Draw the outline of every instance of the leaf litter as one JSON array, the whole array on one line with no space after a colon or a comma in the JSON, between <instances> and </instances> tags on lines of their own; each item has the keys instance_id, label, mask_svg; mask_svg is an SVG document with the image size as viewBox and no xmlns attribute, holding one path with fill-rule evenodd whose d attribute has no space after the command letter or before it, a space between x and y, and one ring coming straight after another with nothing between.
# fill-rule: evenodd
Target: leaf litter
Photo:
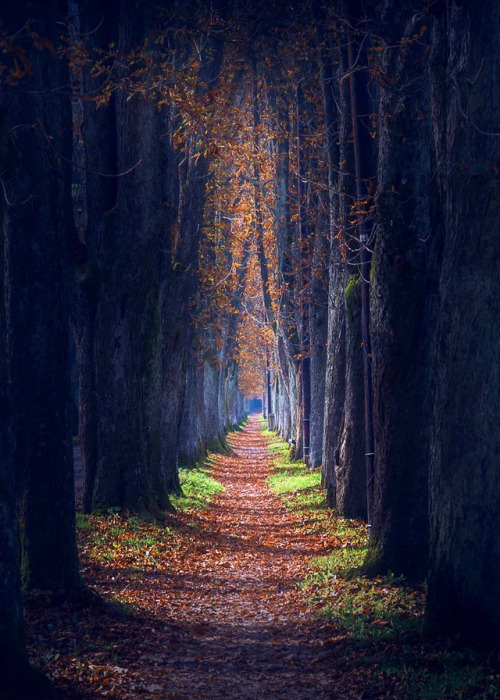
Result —
<instances>
[{"instance_id":1,"label":"leaf litter","mask_svg":"<svg viewBox=\"0 0 500 700\"><path fill-rule=\"evenodd\" d=\"M340 523L326 508L306 509L295 492L278 495L269 489L269 476L280 462L258 420L253 416L243 430L230 436L231 454L213 454L211 475L224 489L214 488L213 500L188 504L159 524L118 512L103 516L78 516L80 557L85 584L98 594L93 605L69 599L60 606L48 591L29 598L26 605L27 639L31 660L47 674L65 697L80 698L240 698L291 699L451 697L476 697L469 694L420 695L414 691L422 679L411 676L411 664L389 668L394 659L416 651L417 638L394 632L388 621L368 610L371 595L380 607L380 596L394 597L397 587L381 579L372 582L377 595L365 594L368 584L349 581L323 565L333 552L357 550L366 543L366 531L360 523ZM409 593L409 603L397 595L404 614L420 615L423 595L415 589ZM349 621L360 618L371 631L372 637L350 631ZM436 663L436 654L420 645L420 655ZM353 595L353 587L364 595L360 602ZM351 600L349 614L345 614L345 600ZM495 675L499 667L492 662L490 673ZM316 497L314 488L307 488L308 496ZM477 697L499 697L486 693Z\"/></svg>"}]
</instances>

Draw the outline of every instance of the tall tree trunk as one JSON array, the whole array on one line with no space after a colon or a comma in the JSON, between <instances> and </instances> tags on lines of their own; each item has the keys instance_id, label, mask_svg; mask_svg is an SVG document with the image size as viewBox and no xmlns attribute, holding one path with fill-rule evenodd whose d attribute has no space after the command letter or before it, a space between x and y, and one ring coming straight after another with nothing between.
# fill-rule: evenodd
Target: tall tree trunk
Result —
<instances>
[{"instance_id":1,"label":"tall tree trunk","mask_svg":"<svg viewBox=\"0 0 500 700\"><path fill-rule=\"evenodd\" d=\"M302 435L298 435L296 398L298 389L297 384L298 377L295 356L301 352L296 310L297 300L295 290L297 267L294 257L295 242L290 207L290 106L286 97L276 86L272 86L270 103L277 135L274 141L274 148L276 168L276 199L275 203L276 223L276 237L278 261L277 277L280 290L277 318L277 361L280 380L281 429L283 436L290 440L298 437L299 451Z\"/></svg>"},{"instance_id":2,"label":"tall tree trunk","mask_svg":"<svg viewBox=\"0 0 500 700\"><path fill-rule=\"evenodd\" d=\"M328 323L328 277L324 270L325 265L328 259L328 236L323 227L319 227L319 231L315 238L315 252L313 262L313 274L311 282L310 323L311 390L310 435L310 468L319 468L322 464L322 459L326 366L327 355L326 346Z\"/></svg>"},{"instance_id":3,"label":"tall tree trunk","mask_svg":"<svg viewBox=\"0 0 500 700\"><path fill-rule=\"evenodd\" d=\"M90 422L84 437L86 476L86 505L96 509L116 506L160 515L169 506L164 477L160 470L159 443L160 420L157 399L159 391L160 313L159 305L158 252L161 246L159 235L167 215L156 205L162 198L161 135L161 118L154 102L141 95L128 96L124 91L117 91L110 106L99 110L91 103L86 109L84 124L86 144L88 226L85 240L89 258L86 265L93 268L93 306L87 316L90 325L82 348L94 361L89 373L89 390L82 394L82 407L88 406ZM142 43L154 24L154 9L142 8L139 13L122 3L111 9L99 26L103 32L94 39L104 43L118 31L119 48L125 52ZM101 139L105 140L103 149L95 148ZM93 13L99 15L100 10L94 5Z\"/></svg>"},{"instance_id":4,"label":"tall tree trunk","mask_svg":"<svg viewBox=\"0 0 500 700\"><path fill-rule=\"evenodd\" d=\"M342 423L339 433L339 442L336 457L336 474L337 490L336 505L339 513L348 518L367 519L365 451L363 442L360 438L361 429L364 423L363 359L360 350L362 343L361 318L361 280L357 273L350 278L345 290L345 392Z\"/></svg>"},{"instance_id":5,"label":"tall tree trunk","mask_svg":"<svg viewBox=\"0 0 500 700\"><path fill-rule=\"evenodd\" d=\"M373 263L371 293L374 414L374 429L377 448L375 459L375 495L372 530L372 548L367 556L371 572L386 571L422 579L426 576L428 563L428 510L427 487L432 364L431 352L434 344L438 231L431 232L432 183L431 142L426 50L425 41L411 42L427 21L415 14L411 3L405 6L390 0L381 15L382 31L386 44L380 68L385 77L380 86L377 210L377 236Z\"/></svg>"},{"instance_id":6,"label":"tall tree trunk","mask_svg":"<svg viewBox=\"0 0 500 700\"><path fill-rule=\"evenodd\" d=\"M297 89L297 108L296 115L297 145L297 188L298 210L298 235L300 262L300 278L298 286L300 314L300 401L302 449L300 449L300 441L297 439L297 457L302 456L305 463L309 465L310 451L311 379L310 336L309 302L310 298L310 269L311 265L309 248L310 228L307 221L309 215L306 188L307 180L304 122L307 116L305 101L300 84Z\"/></svg>"},{"instance_id":7,"label":"tall tree trunk","mask_svg":"<svg viewBox=\"0 0 500 700\"><path fill-rule=\"evenodd\" d=\"M0 531L1 535L0 544L0 671L3 685L7 687L13 697L21 679L28 674L28 661L25 649L21 592L19 538L16 504L16 485L14 461L14 437L12 427L12 409L8 384L5 305L5 273L3 261L0 267ZM9 151L7 130L4 124L4 109L0 113L0 147L3 154ZM2 223L6 214L7 203L3 196L0 202L0 213ZM3 226L0 237L0 260L4 261L4 239Z\"/></svg>"},{"instance_id":8,"label":"tall tree trunk","mask_svg":"<svg viewBox=\"0 0 500 700\"><path fill-rule=\"evenodd\" d=\"M350 127L348 87L348 81L340 81L343 53L339 48L335 67L333 53L324 30L325 21L319 3L315 3L315 23L320 49L320 68L327 139L330 234L328 269L328 318L326 348L326 364L322 464L322 481L327 493L327 502L332 507L336 507L337 501L336 466L338 459L338 449L345 396L346 352L345 341L345 306L343 297L344 277L343 261L339 245L347 217L346 192L350 159L347 146ZM339 80L338 95L334 94Z\"/></svg>"},{"instance_id":9,"label":"tall tree trunk","mask_svg":"<svg viewBox=\"0 0 500 700\"><path fill-rule=\"evenodd\" d=\"M500 156L499 135L500 94L498 88L500 53L495 29L500 26L500 6L493 0L487 0L479 5L453 5L434 20L431 62L432 108L444 231L444 253L440 279L433 415L430 451L430 564L426 618L428 632L448 635L460 633L465 637L497 645L500 625L500 475L499 469L500 379L498 360L500 353L500 305L499 301L500 219L498 165Z\"/></svg>"},{"instance_id":10,"label":"tall tree trunk","mask_svg":"<svg viewBox=\"0 0 500 700\"><path fill-rule=\"evenodd\" d=\"M327 501L331 508L335 508L337 503L336 465L338 461L338 449L345 398L346 354L345 306L342 300L343 289L342 274L338 261L337 251L334 247L330 255L329 292L325 389L323 444L322 481L327 493Z\"/></svg>"},{"instance_id":11,"label":"tall tree trunk","mask_svg":"<svg viewBox=\"0 0 500 700\"><path fill-rule=\"evenodd\" d=\"M357 50L360 68L355 71L354 44L352 32L347 30L351 118L356 194L355 212L359 219L357 223L358 236L361 295L361 317L364 393L364 428L368 522L371 526L372 516L374 476L374 451L371 366L372 360L369 321L370 317L369 294L371 255L369 244L371 227L368 217L368 202L370 195L370 178L373 174L371 152L371 141L367 121L371 112L368 88L369 79L365 43L366 36L362 37ZM355 22L359 9L354 4L349 18ZM351 8L351 1L347 0L347 5Z\"/></svg>"},{"instance_id":12,"label":"tall tree trunk","mask_svg":"<svg viewBox=\"0 0 500 700\"><path fill-rule=\"evenodd\" d=\"M88 225L85 239L94 285L88 284L91 291L85 343L81 343L84 356L90 350L93 364L88 389L82 392L82 405L94 407L83 449L89 459L86 490L88 508L118 506L159 515L169 507L168 491L178 491L178 458L181 414L184 405L188 354L194 338L189 321L189 303L197 288L197 257L208 168L207 158L197 152L194 136L187 137L183 153L174 151L174 108L161 110L143 91L131 95L122 90L116 90L108 107L99 110L91 103L87 106L84 123L87 147L87 177ZM124 53L141 44L158 25L155 7L143 6L139 11L123 1L104 17L94 41L104 44L119 30L119 47ZM218 73L221 57L220 42L206 41L199 73L201 90L212 84ZM95 139L105 138L104 149L95 149ZM110 186L100 173L111 170Z\"/></svg>"},{"instance_id":13,"label":"tall tree trunk","mask_svg":"<svg viewBox=\"0 0 500 700\"><path fill-rule=\"evenodd\" d=\"M92 511L98 456L99 410L97 375L99 363L104 359L97 355L97 315L103 280L107 278L106 266L111 263L113 255L107 249L114 237L114 213L116 203L118 178L102 176L117 174L116 96L112 95L108 106L99 108L92 100L83 100L82 127L85 158L81 175L85 183L87 228L81 234L82 253L77 260L72 313L72 324L76 343L80 393L79 420L79 432L82 454L84 483L83 506L86 512ZM92 48L105 51L111 42L118 42L117 16L119 12L119 0L107 3L105 11L99 2L89 2L80 16L82 34L91 36ZM89 71L82 71L82 93L93 95L102 83L99 79L93 79Z\"/></svg>"},{"instance_id":14,"label":"tall tree trunk","mask_svg":"<svg viewBox=\"0 0 500 700\"><path fill-rule=\"evenodd\" d=\"M190 305L195 299L198 289L198 251L204 215L206 184L209 173L209 157L199 153L196 137L188 136L183 159L178 165L178 211L176 223L176 240L170 251L170 257L165 255L162 262L164 272L160 293L161 325L161 426L161 469L170 492L178 492L180 488L178 477L178 459L181 417L185 402L193 399L185 393L188 355L194 343L194 333L191 317ZM223 46L221 40L207 36L199 70L200 93L213 89L217 82L221 66Z\"/></svg>"},{"instance_id":15,"label":"tall tree trunk","mask_svg":"<svg viewBox=\"0 0 500 700\"><path fill-rule=\"evenodd\" d=\"M20 561L18 541L18 526L16 508L15 475L14 466L14 443L11 422L11 410L10 393L8 385L6 334L4 267L2 263L0 267L0 486L0 530L1 534L0 549L0 660L2 677L18 676L28 665L24 644L20 573ZM7 148L7 135L4 125L0 122L0 133L2 152ZM0 203L0 210L3 222L6 202L3 198ZM3 229L0 241L1 260L4 261Z\"/></svg>"},{"instance_id":16,"label":"tall tree trunk","mask_svg":"<svg viewBox=\"0 0 500 700\"><path fill-rule=\"evenodd\" d=\"M357 112L352 106L353 88L360 88L345 78L349 72L352 58L348 54L353 41L348 40L350 29L344 29L347 45L339 50L340 75L339 102L341 113L339 120L339 155L337 236L339 236L343 263L336 272L338 283L336 303L342 308L341 317L342 328L337 343L343 343L339 355L342 387L340 397L341 403L337 410L341 417L336 434L338 440L334 454L337 489L335 506L345 517L367 519L366 439L362 441L361 436L366 433L366 390L365 359L363 336L363 317L366 324L366 279L362 275L367 274L366 265L360 264L360 255L366 256L366 251L360 254L360 223L352 223L353 217L352 201L359 201L359 191L366 183L359 183L361 153L358 153L357 172L355 142L359 148L363 147L364 159L370 156L363 125L353 121L359 119ZM351 127L353 132L353 143L351 147Z\"/></svg>"},{"instance_id":17,"label":"tall tree trunk","mask_svg":"<svg viewBox=\"0 0 500 700\"><path fill-rule=\"evenodd\" d=\"M304 366L301 361L292 365L294 371L291 375L295 380L296 393L295 396L295 411L292 419L294 422L296 430L295 443L293 454L293 459L300 460L304 458L304 432L303 417L304 419L303 404L304 401L303 396L304 383L302 375Z\"/></svg>"},{"instance_id":18,"label":"tall tree trunk","mask_svg":"<svg viewBox=\"0 0 500 700\"><path fill-rule=\"evenodd\" d=\"M14 457L18 474L23 576L26 587L70 591L80 587L75 537L70 385L68 297L73 237L71 186L72 119L70 99L57 89L70 81L67 65L56 58L60 22L66 15L66 5L61 2L48 2L43 8L12 4L2 9L2 19L13 35L31 18L34 30L57 48L40 50L28 42L25 48L32 71L14 86L3 85L2 96L5 128L10 128L8 160L1 166L6 204L3 222L5 240L8 362L12 393L13 426L16 440Z\"/></svg>"},{"instance_id":19,"label":"tall tree trunk","mask_svg":"<svg viewBox=\"0 0 500 700\"><path fill-rule=\"evenodd\" d=\"M280 433L285 439L290 440L292 437L292 430L293 400L290 387L289 364L285 347L285 342L281 333L277 339L276 358L278 370L279 404L279 417L278 422Z\"/></svg>"},{"instance_id":20,"label":"tall tree trunk","mask_svg":"<svg viewBox=\"0 0 500 700\"><path fill-rule=\"evenodd\" d=\"M193 465L204 455L204 446L201 436L200 423L202 412L202 394L201 385L203 381L204 366L198 367L198 358L195 350L191 349L188 353L186 360L186 393L190 398L186 403L182 412L179 439L179 453L178 460L179 466Z\"/></svg>"}]
</instances>

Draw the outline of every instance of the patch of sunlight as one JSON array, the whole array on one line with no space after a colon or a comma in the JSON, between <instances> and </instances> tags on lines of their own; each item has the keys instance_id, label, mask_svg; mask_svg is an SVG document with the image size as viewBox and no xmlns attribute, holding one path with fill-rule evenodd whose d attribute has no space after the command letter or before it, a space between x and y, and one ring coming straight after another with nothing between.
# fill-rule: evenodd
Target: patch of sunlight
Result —
<instances>
[{"instance_id":1,"label":"patch of sunlight","mask_svg":"<svg viewBox=\"0 0 500 700\"><path fill-rule=\"evenodd\" d=\"M178 496L173 495L169 498L176 509L181 511L202 510L207 508L215 495L224 491L224 486L211 476L213 469L213 461L201 463L191 468L181 468L179 471L179 477L182 491L182 495Z\"/></svg>"}]
</instances>

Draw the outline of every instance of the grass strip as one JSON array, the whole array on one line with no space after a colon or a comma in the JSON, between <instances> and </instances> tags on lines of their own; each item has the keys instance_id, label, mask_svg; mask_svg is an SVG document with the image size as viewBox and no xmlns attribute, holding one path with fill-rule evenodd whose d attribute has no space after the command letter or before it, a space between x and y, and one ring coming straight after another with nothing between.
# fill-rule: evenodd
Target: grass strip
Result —
<instances>
[{"instance_id":1,"label":"grass strip","mask_svg":"<svg viewBox=\"0 0 500 700\"><path fill-rule=\"evenodd\" d=\"M391 576L368 578L361 572L368 544L367 526L363 523L342 518L329 508L321 484L321 470L310 471L302 461L292 461L290 447L276 432L268 431L263 420L263 434L268 437L270 453L274 456L268 481L271 491L279 496L287 507L300 517L302 531L324 538L327 554L310 560L308 576L299 585L319 619L332 627L332 644L342 640L344 658L352 658L356 667L352 673L366 675L366 687L376 688L376 697L394 697L416 700L474 699L481 700L500 698L500 658L498 652L463 647L458 640L430 641L421 637L425 602L425 585L409 585L403 578Z\"/></svg>"},{"instance_id":2,"label":"grass strip","mask_svg":"<svg viewBox=\"0 0 500 700\"><path fill-rule=\"evenodd\" d=\"M171 502L177 510L184 512L188 512L206 509L210 504L214 496L224 491L223 485L212 477L213 467L213 457L209 454L202 462L197 464L193 467L184 467L179 469L179 477L182 490L182 495L178 496L174 495L171 496Z\"/></svg>"}]
</instances>

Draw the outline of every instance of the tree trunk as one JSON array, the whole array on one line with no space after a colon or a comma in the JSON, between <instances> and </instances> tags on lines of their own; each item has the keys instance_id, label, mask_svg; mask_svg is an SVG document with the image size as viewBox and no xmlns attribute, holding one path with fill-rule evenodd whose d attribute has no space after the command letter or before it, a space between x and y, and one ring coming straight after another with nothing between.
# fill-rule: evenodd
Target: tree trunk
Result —
<instances>
[{"instance_id":1,"label":"tree trunk","mask_svg":"<svg viewBox=\"0 0 500 700\"><path fill-rule=\"evenodd\" d=\"M206 181L209 175L209 161L207 156L198 154L195 137L190 137L185 146L184 156L178 167L178 213L176 223L176 240L170 251L170 256L165 255L163 262L165 272L161 287L160 300L162 330L161 335L161 375L162 379L160 400L161 404L161 469L170 492L179 492L180 488L178 477L178 459L181 418L186 401L190 401L194 398L186 393L186 376L188 356L194 343L194 331L192 326L190 305L195 298L198 288L198 250L204 214ZM202 84L214 87L219 73L222 56L222 44L218 39L207 39L198 76ZM211 408L217 416L218 404L212 404Z\"/></svg>"},{"instance_id":2,"label":"tree trunk","mask_svg":"<svg viewBox=\"0 0 500 700\"><path fill-rule=\"evenodd\" d=\"M96 378L97 367L101 359L96 354L97 311L101 289L101 280L105 275L105 267L112 254L107 254L107 242L113 238L114 217L110 214L115 209L118 179L111 177L104 177L97 173L112 174L117 172L115 95L113 95L108 106L97 109L95 102L84 100L82 106L82 130L84 153L83 169L79 174L85 184L86 204L86 230L81 232L82 254L77 261L72 312L72 323L76 346L79 378L79 435L82 454L84 483L83 506L85 512L91 512L93 505L93 495L97 468L99 411ZM81 22L80 29L83 34L92 36L92 47L103 51L119 37L116 16L119 12L119 1L107 3L106 11L98 2L89 2L80 17ZM100 84L100 80L92 79L88 71L82 71L81 86L84 94L94 94Z\"/></svg>"},{"instance_id":3,"label":"tree trunk","mask_svg":"<svg viewBox=\"0 0 500 700\"><path fill-rule=\"evenodd\" d=\"M28 663L24 641L23 616L21 594L19 538L16 504L14 457L14 437L12 427L12 409L8 384L6 335L4 264L0 268L0 530L1 534L0 547L0 671L3 683L12 689L12 698L18 681L28 669ZM8 136L3 122L4 114L0 112L0 139L1 151L5 152L8 147ZM2 223L6 214L6 203L3 197L0 201L0 211ZM3 226L0 238L0 260L4 260Z\"/></svg>"},{"instance_id":4,"label":"tree trunk","mask_svg":"<svg viewBox=\"0 0 500 700\"><path fill-rule=\"evenodd\" d=\"M375 459L375 496L372 530L372 548L368 556L368 568L372 573L386 571L422 579L426 576L428 563L428 500L427 496L430 389L435 320L438 232L431 233L432 178L429 89L426 67L426 45L420 40L395 49L402 40L418 35L425 20L414 13L412 6L390 1L385 5L381 20L388 23L382 28L388 48L384 51L381 68L387 78L380 87L377 210L377 238L374 255L371 292L374 418L374 429L377 448Z\"/></svg>"},{"instance_id":5,"label":"tree trunk","mask_svg":"<svg viewBox=\"0 0 500 700\"><path fill-rule=\"evenodd\" d=\"M300 320L300 351L301 355L300 364L300 399L299 403L302 441L297 440L297 456L301 455L305 463L309 465L310 455L310 430L311 396L310 319L309 315L311 266L310 253L310 242L311 232L308 224L309 208L309 201L306 190L307 179L306 156L304 138L304 123L307 118L307 107L300 84L297 89L296 124L297 182L298 216L298 238L300 261L300 274L298 278L297 291L299 296Z\"/></svg>"},{"instance_id":6,"label":"tree trunk","mask_svg":"<svg viewBox=\"0 0 500 700\"><path fill-rule=\"evenodd\" d=\"M328 285L329 219L319 212L323 210L323 201L320 197L316 207L318 219L314 239L314 249L312 259L311 282L311 295L309 307L310 341L311 385L310 436L310 452L309 463L311 469L316 469L322 465L326 366L327 353L326 348L328 324Z\"/></svg>"},{"instance_id":7,"label":"tree trunk","mask_svg":"<svg viewBox=\"0 0 500 700\"><path fill-rule=\"evenodd\" d=\"M359 275L351 276L345 291L345 393L342 425L339 434L339 442L337 451L336 478L337 488L336 505L339 513L345 517L366 520L367 514L365 454L364 445L360 437L364 419L363 360L360 350L362 343L361 320L361 283Z\"/></svg>"},{"instance_id":8,"label":"tree trunk","mask_svg":"<svg viewBox=\"0 0 500 700\"><path fill-rule=\"evenodd\" d=\"M71 176L72 120L70 100L55 88L69 82L68 66L47 49L41 50L29 45L26 49L32 72L16 85L3 87L4 128L10 129L6 159L1 168L5 187L6 207L3 221L5 241L8 361L12 395L13 424L16 441L14 457L18 476L23 576L26 587L64 591L71 591L80 587L75 537L70 385L68 297L73 237L71 198ZM31 12L37 33L58 45L59 23L66 15L65 3L51 2ZM25 5L12 5L2 10L3 20L13 34L28 21Z\"/></svg>"},{"instance_id":9,"label":"tree trunk","mask_svg":"<svg viewBox=\"0 0 500 700\"><path fill-rule=\"evenodd\" d=\"M327 322L328 310L327 287L324 280L313 286L313 296L310 307L310 337L311 387L310 436L310 456L309 460L311 469L321 467L322 460L325 390Z\"/></svg>"},{"instance_id":10,"label":"tree trunk","mask_svg":"<svg viewBox=\"0 0 500 700\"><path fill-rule=\"evenodd\" d=\"M278 423L281 434L288 440L296 440L297 420L296 396L297 392L294 358L300 351L300 346L295 306L296 302L295 285L297 267L294 257L294 239L290 207L290 106L281 94L278 99L275 87L272 87L270 104L275 118L275 125L278 135L274 141L276 172L276 199L275 203L276 221L276 237L278 261L277 275L280 292L278 305L277 350L278 371L280 379L280 416Z\"/></svg>"},{"instance_id":11,"label":"tree trunk","mask_svg":"<svg viewBox=\"0 0 500 700\"><path fill-rule=\"evenodd\" d=\"M368 60L364 33L357 41L356 49L360 67L355 71L354 39L350 28L347 32L351 117L356 200L353 212L357 217L356 227L358 232L356 244L359 249L359 263L361 294L361 319L364 393L364 427L367 498L367 522L371 526L372 518L374 478L374 448L372 397L372 360L369 322L370 316L369 291L371 259L370 241L371 225L369 218L370 179L373 173L371 152L372 148L368 120L368 115L372 113L369 90ZM359 11L359 6L347 0L347 6L352 8L348 18L355 24Z\"/></svg>"},{"instance_id":12,"label":"tree trunk","mask_svg":"<svg viewBox=\"0 0 500 700\"><path fill-rule=\"evenodd\" d=\"M82 347L82 356L91 357L93 365L82 379L82 412L89 411L88 430L83 425L86 506L94 510L116 506L136 511L147 511L159 516L169 505L163 474L160 470L160 420L157 399L159 391L160 327L158 256L161 243L159 236L168 215L156 206L162 197L161 136L162 121L154 102L140 95L129 97L124 91L117 91L109 107L98 109L91 102L85 109L84 127L86 151L88 224L85 238L93 281L89 286L92 291L93 309L87 315L88 322ZM124 52L144 41L155 17L144 8L139 14L122 4L111 9L99 25L101 32L94 41L104 43L115 34L118 21L120 47ZM101 10L94 6L92 11L101 18ZM116 175L108 179L97 173Z\"/></svg>"},{"instance_id":13,"label":"tree trunk","mask_svg":"<svg viewBox=\"0 0 500 700\"><path fill-rule=\"evenodd\" d=\"M202 389L204 366L197 367L197 357L195 351L191 349L188 353L186 364L186 394L189 398L185 405L182 413L179 438L179 466L192 466L204 455L204 447L201 435L200 422L203 408L202 403Z\"/></svg>"},{"instance_id":14,"label":"tree trunk","mask_svg":"<svg viewBox=\"0 0 500 700\"><path fill-rule=\"evenodd\" d=\"M470 4L449 7L448 18L441 14L434 20L431 62L433 120L439 170L438 179L444 228L444 250L440 281L432 430L430 452L430 566L426 623L428 632L449 635L461 633L464 637L497 645L500 620L500 486L498 426L500 422L500 376L498 366L500 351L500 306L499 302L500 228L499 183L498 179L500 94L498 90L500 59L496 28L500 25L500 6L493 0L487 0L479 6Z\"/></svg>"},{"instance_id":15,"label":"tree trunk","mask_svg":"<svg viewBox=\"0 0 500 700\"><path fill-rule=\"evenodd\" d=\"M328 325L324 415L322 480L327 496L327 501L331 508L335 508L337 503L336 466L338 459L337 455L345 395L346 355L345 306L341 298L342 291L341 272L334 254L334 260L330 265L329 288Z\"/></svg>"},{"instance_id":16,"label":"tree trunk","mask_svg":"<svg viewBox=\"0 0 500 700\"><path fill-rule=\"evenodd\" d=\"M141 92L131 95L122 90L115 91L108 107L99 110L91 103L87 106L84 121L87 149L87 194L89 223L86 234L92 293L84 336L82 355L92 357L88 384L82 376L82 407L91 407L88 432L84 430L87 506L96 509L117 506L160 516L169 506L168 491L178 491L178 458L181 415L185 400L187 362L194 335L189 319L189 304L197 289L197 260L208 160L198 152L193 134L186 139L183 152L173 149L174 108L159 110L154 100ZM155 7L144 6L138 11L123 1L119 7L119 48L124 52L142 43L158 24ZM218 73L221 57L221 43L207 40L198 76L203 85L212 83ZM116 7L97 24L101 31L94 40L106 46L107 38L116 34L118 15ZM115 174L109 186L98 173L110 171ZM104 148L96 148L97 139L105 139Z\"/></svg>"},{"instance_id":17,"label":"tree trunk","mask_svg":"<svg viewBox=\"0 0 500 700\"><path fill-rule=\"evenodd\" d=\"M347 217L346 190L349 184L348 176L350 161L348 150L348 140L350 127L348 81L341 81L337 97L335 93L336 77L331 48L323 31L323 24L320 16L315 19L320 47L320 67L327 138L330 233L328 271L328 318L326 348L326 364L322 464L322 481L327 493L327 503L334 508L337 503L336 466L338 459L338 448L345 396L346 351L345 342L345 306L343 296L344 278L343 261L339 244L343 241L338 237L343 234L344 223ZM341 73L343 66L343 52L338 49L337 70Z\"/></svg>"},{"instance_id":18,"label":"tree trunk","mask_svg":"<svg viewBox=\"0 0 500 700\"><path fill-rule=\"evenodd\" d=\"M280 434L287 440L292 439L292 401L290 389L289 368L289 364L286 355L285 342L281 334L277 339L277 346L276 355L278 370L278 408L278 427Z\"/></svg>"}]
</instances>

